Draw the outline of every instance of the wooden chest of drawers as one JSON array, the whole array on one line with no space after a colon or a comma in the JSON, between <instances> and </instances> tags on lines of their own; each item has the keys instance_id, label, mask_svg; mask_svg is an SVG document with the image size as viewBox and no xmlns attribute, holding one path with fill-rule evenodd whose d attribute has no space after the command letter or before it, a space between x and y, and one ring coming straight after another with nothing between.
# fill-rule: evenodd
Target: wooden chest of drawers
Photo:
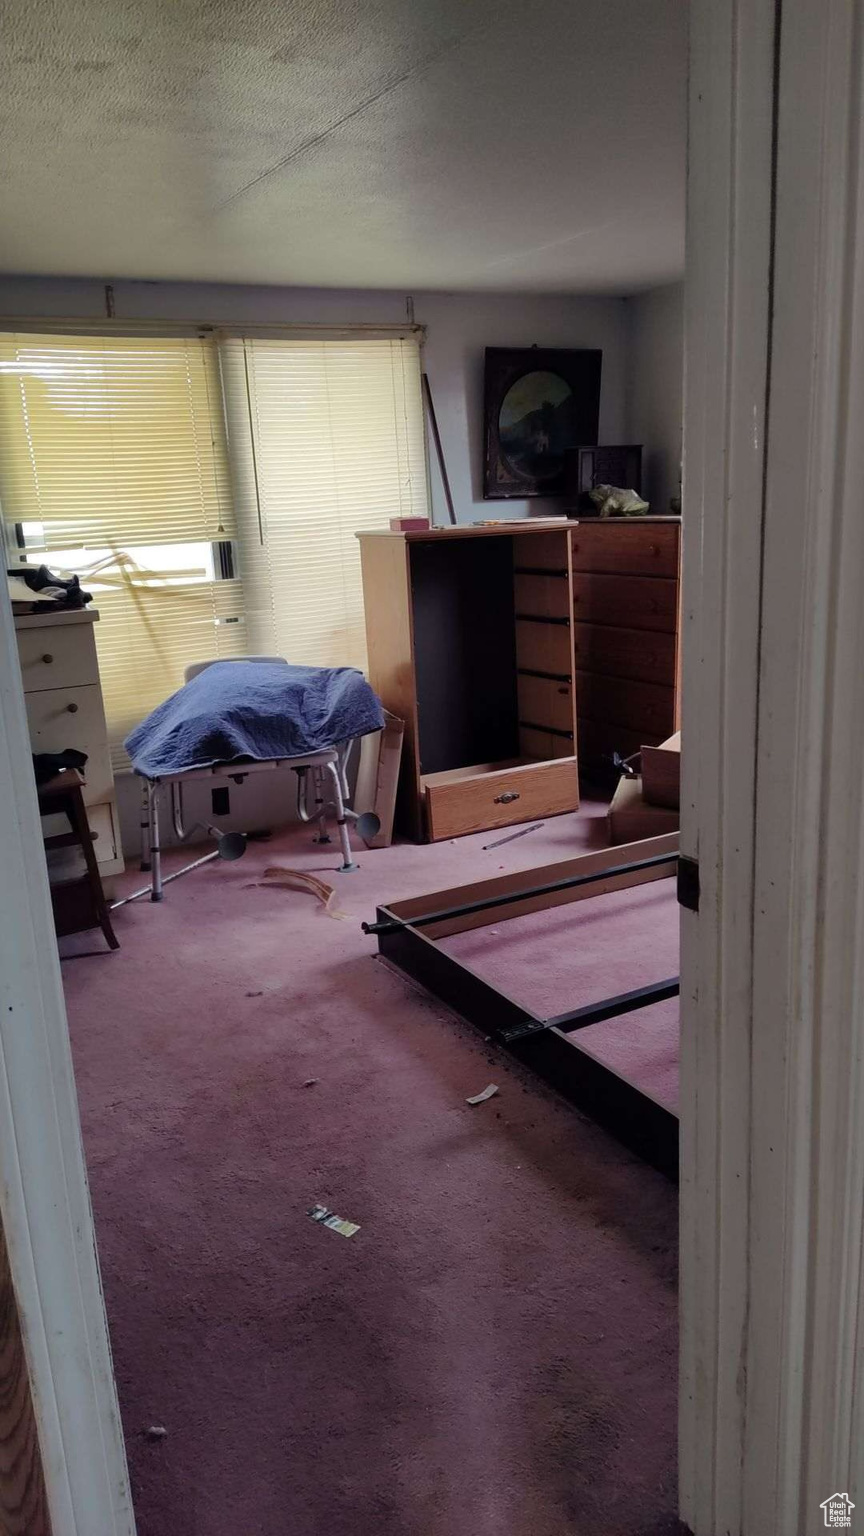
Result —
<instances>
[{"instance_id":1,"label":"wooden chest of drawers","mask_svg":"<svg viewBox=\"0 0 864 1536\"><path fill-rule=\"evenodd\" d=\"M638 520L501 524L400 533L360 534L370 680L388 710L406 721L398 820L416 837L450 837L576 809L579 802L578 772L593 780L612 777L612 752L627 754L664 739L676 728L679 520L646 518Z\"/></svg>"},{"instance_id":2,"label":"wooden chest of drawers","mask_svg":"<svg viewBox=\"0 0 864 1536\"><path fill-rule=\"evenodd\" d=\"M606 780L612 772L609 760L616 750L624 756L665 739L678 727L678 660L680 525L679 519L586 520L573 528L571 538L577 736L582 774Z\"/></svg>"}]
</instances>

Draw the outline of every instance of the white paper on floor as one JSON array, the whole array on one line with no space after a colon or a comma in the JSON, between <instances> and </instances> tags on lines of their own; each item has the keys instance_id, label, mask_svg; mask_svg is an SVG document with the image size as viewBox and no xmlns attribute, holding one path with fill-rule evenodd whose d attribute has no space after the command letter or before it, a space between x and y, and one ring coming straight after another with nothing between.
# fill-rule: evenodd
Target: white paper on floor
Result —
<instances>
[{"instance_id":1,"label":"white paper on floor","mask_svg":"<svg viewBox=\"0 0 864 1536\"><path fill-rule=\"evenodd\" d=\"M466 1098L466 1102L470 1105L478 1105L488 1100L499 1092L498 1086L494 1084L489 1084L483 1091L475 1095Z\"/></svg>"},{"instance_id":2,"label":"white paper on floor","mask_svg":"<svg viewBox=\"0 0 864 1536\"><path fill-rule=\"evenodd\" d=\"M350 1237L360 1230L360 1226L336 1215L329 1211L325 1206L316 1205L309 1209L308 1214L313 1220L324 1225L346 1237Z\"/></svg>"}]
</instances>

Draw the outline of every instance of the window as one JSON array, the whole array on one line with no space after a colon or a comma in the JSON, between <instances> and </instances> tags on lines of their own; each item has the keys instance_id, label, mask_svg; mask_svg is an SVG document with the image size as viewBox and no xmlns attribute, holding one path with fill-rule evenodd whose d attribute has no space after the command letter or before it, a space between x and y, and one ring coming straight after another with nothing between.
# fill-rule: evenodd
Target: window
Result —
<instances>
[{"instance_id":1,"label":"window","mask_svg":"<svg viewBox=\"0 0 864 1536\"><path fill-rule=\"evenodd\" d=\"M182 683L184 666L194 660L262 652L313 665L366 665L358 528L387 526L389 517L428 511L418 344L415 339L295 340L207 335L185 337L0 335L0 506L27 553L54 568L77 571L101 613L96 635L114 767L129 766L121 743L132 727Z\"/></svg>"},{"instance_id":2,"label":"window","mask_svg":"<svg viewBox=\"0 0 864 1536\"><path fill-rule=\"evenodd\" d=\"M101 613L95 633L114 767L129 766L121 744L131 727L183 682L183 667L190 660L238 654L246 650L239 580L215 581L212 546L235 537L235 528L215 346L206 338L79 337L20 334L0 336L0 498L6 522L19 525L19 541L29 553L55 568L77 571Z\"/></svg>"},{"instance_id":3,"label":"window","mask_svg":"<svg viewBox=\"0 0 864 1536\"><path fill-rule=\"evenodd\" d=\"M393 515L426 515L428 509L419 348L414 338L340 341L228 338L221 344L222 368L237 513L250 650L271 652L303 664L367 666L357 529L386 526Z\"/></svg>"}]
</instances>

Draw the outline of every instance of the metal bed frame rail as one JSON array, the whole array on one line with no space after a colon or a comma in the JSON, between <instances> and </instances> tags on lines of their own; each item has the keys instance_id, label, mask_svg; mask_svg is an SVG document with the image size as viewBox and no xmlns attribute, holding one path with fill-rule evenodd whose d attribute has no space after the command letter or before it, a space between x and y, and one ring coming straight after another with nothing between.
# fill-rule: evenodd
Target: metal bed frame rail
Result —
<instances>
[{"instance_id":1,"label":"metal bed frame rail","mask_svg":"<svg viewBox=\"0 0 864 1536\"><path fill-rule=\"evenodd\" d=\"M559 864L490 879L477 884L378 907L375 922L363 924L364 931L377 937L380 955L482 1031L492 1041L537 1072L589 1116L673 1180L678 1176L678 1116L644 1089L600 1060L594 1052L573 1038L574 1032L679 995L677 975L546 1018L540 1017L441 947L439 939L495 920L496 912L504 919L677 875L679 862L677 833L611 849L599 850Z\"/></svg>"}]
</instances>

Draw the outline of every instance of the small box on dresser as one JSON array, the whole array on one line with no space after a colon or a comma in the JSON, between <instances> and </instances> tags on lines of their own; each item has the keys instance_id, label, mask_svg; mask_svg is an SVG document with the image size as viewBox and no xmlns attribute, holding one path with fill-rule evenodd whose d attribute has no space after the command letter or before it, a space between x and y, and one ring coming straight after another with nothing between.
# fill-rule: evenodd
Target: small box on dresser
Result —
<instances>
[{"instance_id":1,"label":"small box on dresser","mask_svg":"<svg viewBox=\"0 0 864 1536\"><path fill-rule=\"evenodd\" d=\"M57 752L72 748L86 754L84 799L99 870L102 879L122 873L124 866L116 801L93 627L100 617L94 608L17 616L15 624L32 753Z\"/></svg>"}]
</instances>

